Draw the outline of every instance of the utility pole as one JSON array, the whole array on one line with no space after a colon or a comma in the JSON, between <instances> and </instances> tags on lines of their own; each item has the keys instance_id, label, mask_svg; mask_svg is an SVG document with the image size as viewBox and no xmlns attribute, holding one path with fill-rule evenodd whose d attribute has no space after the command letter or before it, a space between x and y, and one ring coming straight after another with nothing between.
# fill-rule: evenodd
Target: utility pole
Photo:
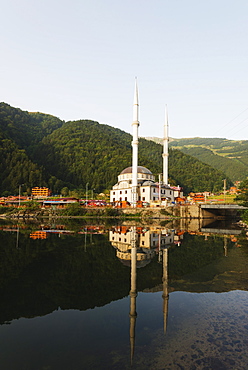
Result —
<instances>
[{"instance_id":1,"label":"utility pole","mask_svg":"<svg viewBox=\"0 0 248 370\"><path fill-rule=\"evenodd\" d=\"M21 198L20 200L21 192L21 187L25 184L20 184L19 187L19 206L20 208Z\"/></svg>"},{"instance_id":2,"label":"utility pole","mask_svg":"<svg viewBox=\"0 0 248 370\"><path fill-rule=\"evenodd\" d=\"M88 187L89 183L86 183L86 205L87 207L88 199Z\"/></svg>"},{"instance_id":3,"label":"utility pole","mask_svg":"<svg viewBox=\"0 0 248 370\"><path fill-rule=\"evenodd\" d=\"M226 179L222 180L224 181L224 204L226 201Z\"/></svg>"}]
</instances>

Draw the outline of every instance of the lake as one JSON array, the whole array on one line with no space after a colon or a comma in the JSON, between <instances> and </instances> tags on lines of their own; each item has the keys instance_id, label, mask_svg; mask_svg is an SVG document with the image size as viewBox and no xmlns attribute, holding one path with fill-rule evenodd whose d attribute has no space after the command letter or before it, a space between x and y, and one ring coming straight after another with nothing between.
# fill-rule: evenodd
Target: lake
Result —
<instances>
[{"instance_id":1,"label":"lake","mask_svg":"<svg viewBox=\"0 0 248 370\"><path fill-rule=\"evenodd\" d=\"M133 223L123 225L111 224L86 223L79 220L74 221L48 220L41 223L12 223L8 221L0 221L0 368L5 370L100 369L248 369L248 242L246 232L233 225L213 225L191 229L180 223L142 225Z\"/></svg>"}]
</instances>

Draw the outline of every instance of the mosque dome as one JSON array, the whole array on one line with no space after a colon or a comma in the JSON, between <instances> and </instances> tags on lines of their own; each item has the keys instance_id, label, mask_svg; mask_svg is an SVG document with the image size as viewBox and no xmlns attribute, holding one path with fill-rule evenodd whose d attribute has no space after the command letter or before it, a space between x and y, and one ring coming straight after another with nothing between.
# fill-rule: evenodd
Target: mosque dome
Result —
<instances>
[{"instance_id":1,"label":"mosque dome","mask_svg":"<svg viewBox=\"0 0 248 370\"><path fill-rule=\"evenodd\" d=\"M137 166L137 179L139 184L141 184L145 181L151 181L153 184L155 180L155 178L151 171L145 167L141 166ZM132 181L132 166L125 168L120 174L118 177L118 183L121 188L130 186L130 185Z\"/></svg>"},{"instance_id":2,"label":"mosque dome","mask_svg":"<svg viewBox=\"0 0 248 370\"><path fill-rule=\"evenodd\" d=\"M145 181L141 184L144 186L150 186L154 184L154 181L146 180L148 181Z\"/></svg>"},{"instance_id":3,"label":"mosque dome","mask_svg":"<svg viewBox=\"0 0 248 370\"><path fill-rule=\"evenodd\" d=\"M138 166L137 168L137 172L143 174L148 174L152 175L152 172L148 169L147 168L142 166ZM120 175L124 174L127 174L132 173L132 167L128 167L124 169L120 174Z\"/></svg>"}]
</instances>

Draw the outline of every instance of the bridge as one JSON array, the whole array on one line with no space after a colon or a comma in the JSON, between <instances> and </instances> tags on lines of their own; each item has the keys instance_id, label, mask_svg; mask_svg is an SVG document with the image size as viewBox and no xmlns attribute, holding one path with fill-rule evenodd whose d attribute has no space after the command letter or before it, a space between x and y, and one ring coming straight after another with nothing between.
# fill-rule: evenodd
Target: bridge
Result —
<instances>
[{"instance_id":1,"label":"bridge","mask_svg":"<svg viewBox=\"0 0 248 370\"><path fill-rule=\"evenodd\" d=\"M223 229L218 228L206 227L202 227L201 230L201 232L211 234L216 234L221 235L219 234L226 235L240 235L242 231L242 229L229 229L221 228Z\"/></svg>"},{"instance_id":2,"label":"bridge","mask_svg":"<svg viewBox=\"0 0 248 370\"><path fill-rule=\"evenodd\" d=\"M248 207L241 206L236 204L209 204L211 203L205 204L192 204L178 205L166 209L168 213L170 213L176 217L192 219L220 219L218 220L225 219L233 219L238 217L240 212L248 208Z\"/></svg>"},{"instance_id":3,"label":"bridge","mask_svg":"<svg viewBox=\"0 0 248 370\"><path fill-rule=\"evenodd\" d=\"M238 216L239 211L243 210L248 209L248 207L241 206L236 204L200 204L202 218L234 218Z\"/></svg>"}]
</instances>

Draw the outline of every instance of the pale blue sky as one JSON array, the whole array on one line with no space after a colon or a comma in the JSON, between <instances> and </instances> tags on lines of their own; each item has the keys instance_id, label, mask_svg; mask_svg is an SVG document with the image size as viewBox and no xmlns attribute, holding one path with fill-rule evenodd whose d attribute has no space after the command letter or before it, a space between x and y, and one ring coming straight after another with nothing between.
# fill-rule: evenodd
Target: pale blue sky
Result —
<instances>
[{"instance_id":1,"label":"pale blue sky","mask_svg":"<svg viewBox=\"0 0 248 370\"><path fill-rule=\"evenodd\" d=\"M1 44L0 79L0 100L27 111L38 111L54 115L64 120L91 119L131 132L134 79L138 77L140 111L140 136L162 136L163 130L165 105L167 104L169 117L169 134L173 137L225 137L231 139L248 139L248 0L75 0L9 0L1 4L0 38Z\"/></svg>"}]
</instances>

